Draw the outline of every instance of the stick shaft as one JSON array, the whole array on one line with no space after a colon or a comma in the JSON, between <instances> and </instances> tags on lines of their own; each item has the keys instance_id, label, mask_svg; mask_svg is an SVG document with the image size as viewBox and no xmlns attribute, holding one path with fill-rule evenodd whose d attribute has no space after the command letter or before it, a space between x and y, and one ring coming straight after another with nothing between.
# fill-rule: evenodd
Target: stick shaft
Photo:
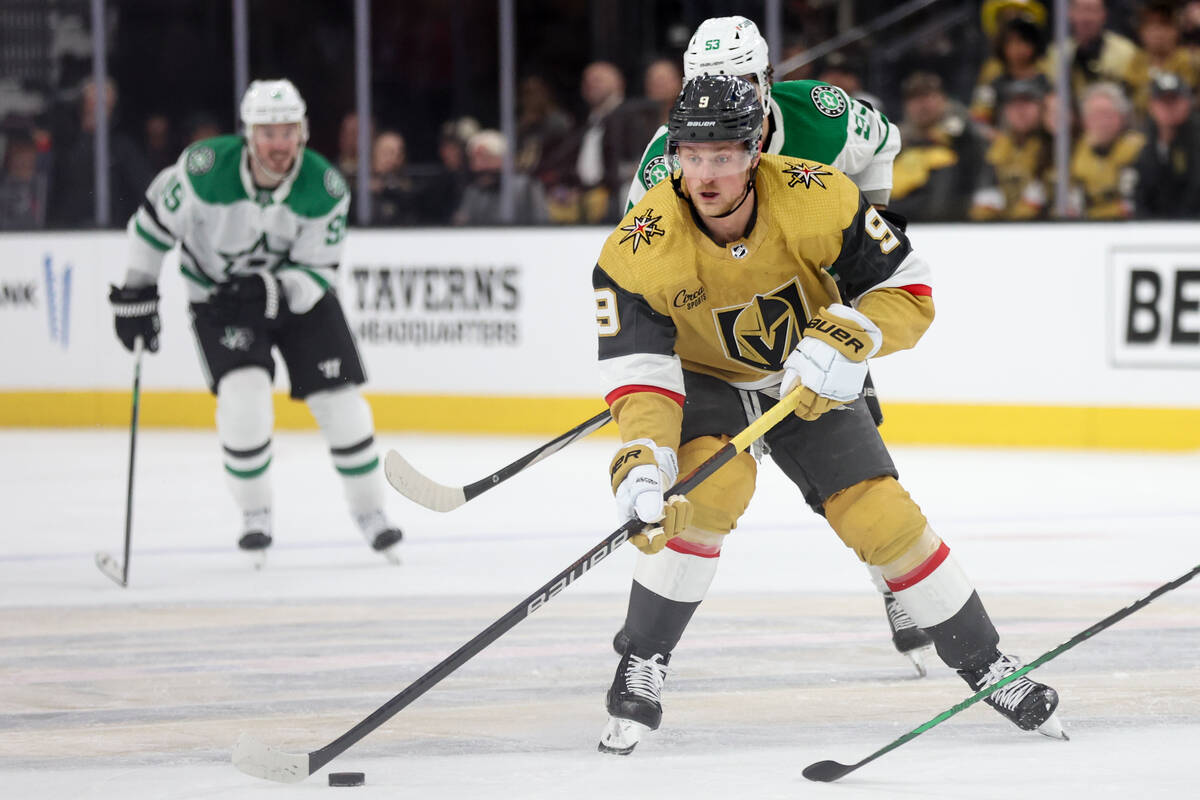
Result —
<instances>
[{"instance_id":1,"label":"stick shaft","mask_svg":"<svg viewBox=\"0 0 1200 800\"><path fill-rule=\"evenodd\" d=\"M132 507L136 445L140 406L140 377L144 346L142 339L139 337L135 339L134 358L134 373L132 391L132 401L125 515L124 542L124 555L122 567L122 584L127 586L131 551Z\"/></svg>"}]
</instances>

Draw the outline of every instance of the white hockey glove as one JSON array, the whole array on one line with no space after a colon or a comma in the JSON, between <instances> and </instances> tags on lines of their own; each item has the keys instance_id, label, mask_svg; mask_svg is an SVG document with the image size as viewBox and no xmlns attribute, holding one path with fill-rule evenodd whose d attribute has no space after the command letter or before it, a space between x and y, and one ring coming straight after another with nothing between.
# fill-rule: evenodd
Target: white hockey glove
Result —
<instances>
[{"instance_id":1,"label":"white hockey glove","mask_svg":"<svg viewBox=\"0 0 1200 800\"><path fill-rule=\"evenodd\" d=\"M647 523L660 523L657 527L648 526L641 532L630 537L630 542L644 552L651 554L659 552L670 539L678 535L690 524L694 510L685 497L677 495L664 504L663 490L675 482L678 472L676 454L671 448L659 447L651 439L638 439L624 444L618 451L609 467L619 517L623 522L636 518Z\"/></svg>"},{"instance_id":2,"label":"white hockey glove","mask_svg":"<svg viewBox=\"0 0 1200 800\"><path fill-rule=\"evenodd\" d=\"M811 421L832 408L855 400L862 391L868 368L867 359L879 351L883 341L881 330L866 316L844 304L832 304L810 319L800 342L784 363L784 377L780 387L782 397L798 386L802 387L803 397L795 413L803 419Z\"/></svg>"}]
</instances>

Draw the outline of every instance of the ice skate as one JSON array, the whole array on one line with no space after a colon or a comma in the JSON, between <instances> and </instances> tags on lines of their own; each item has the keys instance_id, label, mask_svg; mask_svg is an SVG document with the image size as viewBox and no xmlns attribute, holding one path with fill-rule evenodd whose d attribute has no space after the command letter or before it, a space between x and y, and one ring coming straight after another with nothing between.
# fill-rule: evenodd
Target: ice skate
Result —
<instances>
[{"instance_id":1,"label":"ice skate","mask_svg":"<svg viewBox=\"0 0 1200 800\"><path fill-rule=\"evenodd\" d=\"M612 642L612 646L617 655L623 655L628 647L630 641L628 636L623 626L614 636Z\"/></svg>"},{"instance_id":2,"label":"ice skate","mask_svg":"<svg viewBox=\"0 0 1200 800\"><path fill-rule=\"evenodd\" d=\"M632 646L623 655L606 698L606 703L610 718L602 734L598 747L599 752L626 756L631 753L644 734L659 727L662 717L661 692L666 676L670 656L657 653L644 657L637 654Z\"/></svg>"},{"instance_id":3,"label":"ice skate","mask_svg":"<svg viewBox=\"0 0 1200 800\"><path fill-rule=\"evenodd\" d=\"M271 532L271 513L269 509L259 509L243 512L243 532L238 541L238 548L250 555L252 564L256 570L260 569L265 565L267 549L271 546L273 539Z\"/></svg>"},{"instance_id":4,"label":"ice skate","mask_svg":"<svg viewBox=\"0 0 1200 800\"><path fill-rule=\"evenodd\" d=\"M916 624L891 592L885 592L883 596L887 621L891 630L893 643L899 653L909 658L920 677L926 677L927 671L924 658L933 645L931 638Z\"/></svg>"},{"instance_id":5,"label":"ice skate","mask_svg":"<svg viewBox=\"0 0 1200 800\"><path fill-rule=\"evenodd\" d=\"M1069 739L1055 713L1059 699L1057 693L1053 688L1034 681L1024 675L984 699L986 703L1023 730L1034 730L1048 737L1063 740ZM1003 655L983 670L958 670L960 674L976 692L998 682L1021 668L1021 660L1014 656Z\"/></svg>"},{"instance_id":6,"label":"ice skate","mask_svg":"<svg viewBox=\"0 0 1200 800\"><path fill-rule=\"evenodd\" d=\"M402 541L403 535L401 530L390 522L382 509L356 515L355 520L364 537L373 550L382 554L390 562L397 565L401 563L397 551L397 545Z\"/></svg>"}]
</instances>

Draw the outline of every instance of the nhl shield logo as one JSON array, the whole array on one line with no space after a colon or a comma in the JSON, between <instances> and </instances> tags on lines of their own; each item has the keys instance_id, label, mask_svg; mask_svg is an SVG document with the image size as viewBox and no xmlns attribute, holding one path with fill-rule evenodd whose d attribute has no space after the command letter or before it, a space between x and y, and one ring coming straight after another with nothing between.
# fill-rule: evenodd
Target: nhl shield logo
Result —
<instances>
[{"instance_id":1,"label":"nhl shield logo","mask_svg":"<svg viewBox=\"0 0 1200 800\"><path fill-rule=\"evenodd\" d=\"M765 294L757 295L748 303L714 310L713 314L726 354L735 361L766 372L782 370L783 361L798 343L806 322L805 306L802 297L802 292L797 279L793 280Z\"/></svg>"},{"instance_id":2,"label":"nhl shield logo","mask_svg":"<svg viewBox=\"0 0 1200 800\"><path fill-rule=\"evenodd\" d=\"M740 243L730 248L730 252L734 259L740 259L738 260L745 258L748 254L748 250L745 244L740 244Z\"/></svg>"}]
</instances>

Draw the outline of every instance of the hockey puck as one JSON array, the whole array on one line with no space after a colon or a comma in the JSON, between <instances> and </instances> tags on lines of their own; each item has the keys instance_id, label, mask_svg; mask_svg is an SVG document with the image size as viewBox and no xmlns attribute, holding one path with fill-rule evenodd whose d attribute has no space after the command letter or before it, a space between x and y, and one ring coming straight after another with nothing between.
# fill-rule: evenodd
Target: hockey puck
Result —
<instances>
[{"instance_id":1,"label":"hockey puck","mask_svg":"<svg viewBox=\"0 0 1200 800\"><path fill-rule=\"evenodd\" d=\"M366 775L362 772L333 772L328 774L328 782L330 786L360 786L364 785Z\"/></svg>"}]
</instances>

